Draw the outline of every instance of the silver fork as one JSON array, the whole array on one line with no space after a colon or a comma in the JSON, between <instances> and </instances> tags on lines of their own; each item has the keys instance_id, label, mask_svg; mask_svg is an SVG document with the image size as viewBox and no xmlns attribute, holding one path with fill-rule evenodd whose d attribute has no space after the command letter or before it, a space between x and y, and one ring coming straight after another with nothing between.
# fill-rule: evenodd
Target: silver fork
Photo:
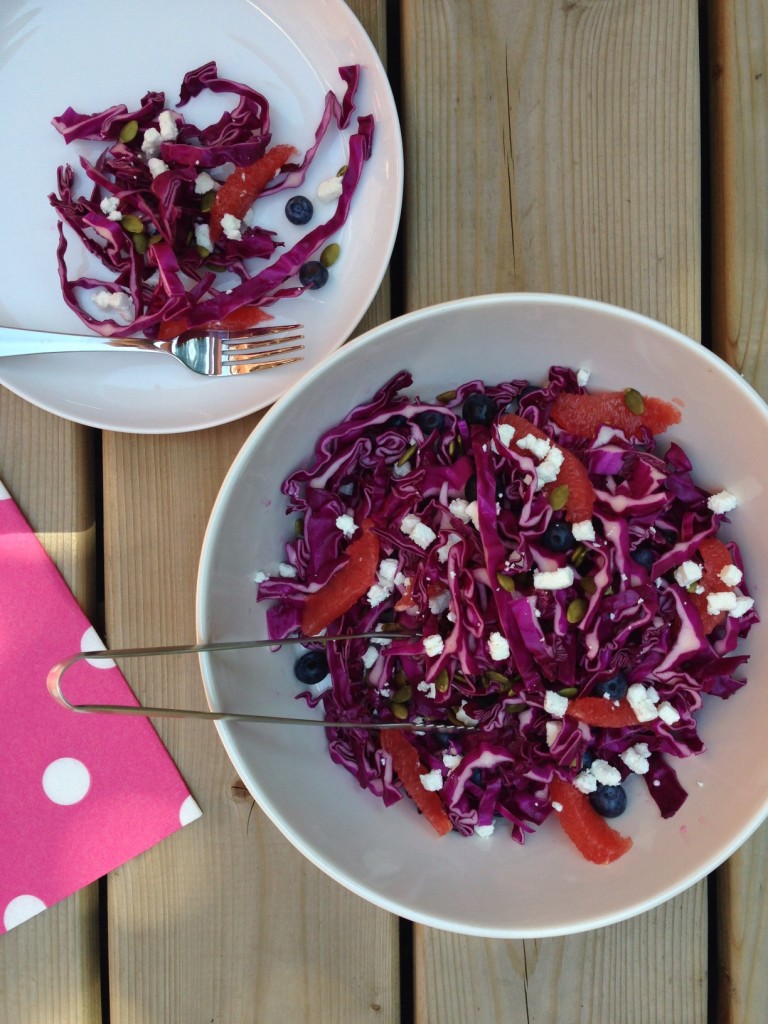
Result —
<instances>
[{"instance_id":1,"label":"silver fork","mask_svg":"<svg viewBox=\"0 0 768 1024\"><path fill-rule=\"evenodd\" d=\"M303 340L302 324L263 326L237 331L201 328L188 330L169 340L154 340L142 338L109 338L98 336L82 336L17 328L0 327L0 357L61 352L90 352L108 349L139 350L171 354L190 370L207 376L230 376L270 369L299 361L303 357L287 355L304 349L302 344L288 344Z\"/></svg>"}]
</instances>

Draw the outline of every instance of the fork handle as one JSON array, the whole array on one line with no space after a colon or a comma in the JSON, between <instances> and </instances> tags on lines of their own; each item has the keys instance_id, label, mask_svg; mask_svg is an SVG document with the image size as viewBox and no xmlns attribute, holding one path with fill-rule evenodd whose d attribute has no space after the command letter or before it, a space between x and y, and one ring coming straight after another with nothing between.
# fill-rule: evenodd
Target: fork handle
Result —
<instances>
[{"instance_id":1,"label":"fork handle","mask_svg":"<svg viewBox=\"0 0 768 1024\"><path fill-rule=\"evenodd\" d=\"M86 336L4 327L0 327L0 357L61 352L84 352L123 348L153 351L162 351L167 343L138 338L110 338L99 336Z\"/></svg>"}]
</instances>

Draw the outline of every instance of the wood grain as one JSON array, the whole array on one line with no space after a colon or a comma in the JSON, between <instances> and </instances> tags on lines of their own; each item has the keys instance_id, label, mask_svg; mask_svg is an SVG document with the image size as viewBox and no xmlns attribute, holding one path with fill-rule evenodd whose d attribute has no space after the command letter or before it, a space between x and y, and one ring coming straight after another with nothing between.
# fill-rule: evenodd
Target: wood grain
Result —
<instances>
[{"instance_id":1,"label":"wood grain","mask_svg":"<svg viewBox=\"0 0 768 1024\"><path fill-rule=\"evenodd\" d=\"M96 618L95 526L93 500L92 433L31 406L5 389L0 387L0 476L89 617ZM4 1024L48 1024L52 1021L76 1021L80 1024L102 1024L99 971L98 886L92 885L1 937L0 942L0 1017Z\"/></svg>"},{"instance_id":2,"label":"wood grain","mask_svg":"<svg viewBox=\"0 0 768 1024\"><path fill-rule=\"evenodd\" d=\"M109 876L110 985L112 1024L166 1020L327 1024L393 1023L400 1020L398 920L345 891L298 854L254 804L233 770L213 727L202 723L157 721L158 730L203 809L203 818ZM157 438L106 434L104 440L106 610L110 645L184 642L195 635L194 598L197 567L206 521L225 473L259 416L209 431ZM127 670L142 702L205 705L196 661L180 664L166 659ZM367 1L352 5L383 55L386 51L386 4ZM389 316L389 285L386 281L359 327L359 331Z\"/></svg>"},{"instance_id":3,"label":"wood grain","mask_svg":"<svg viewBox=\"0 0 768 1024\"><path fill-rule=\"evenodd\" d=\"M768 188L768 9L762 0L741 0L736 5L720 0L710 4L710 70L712 182L712 302L713 348L768 399L768 298L765 285L768 275L768 208L765 201Z\"/></svg>"},{"instance_id":4,"label":"wood grain","mask_svg":"<svg viewBox=\"0 0 768 1024\"><path fill-rule=\"evenodd\" d=\"M711 106L712 222L712 346L768 400L768 306L765 283L768 278L768 211L765 204L768 187L768 6L760 0L745 0L735 5L720 0L709 5L709 93ZM768 952L768 912L765 899L765 880L768 873L768 827L764 826L718 871L717 894L718 951L721 981L718 991L717 1019L724 1024L745 1024L764 1019L768 996L768 979L761 967Z\"/></svg>"},{"instance_id":5,"label":"wood grain","mask_svg":"<svg viewBox=\"0 0 768 1024\"><path fill-rule=\"evenodd\" d=\"M700 118L697 5L691 0L640 4L627 0L529 0L517 3L408 0L403 6L403 99L408 199L405 225L406 303L411 308L464 295L511 290L562 292L613 302L657 318L698 339L701 335ZM603 931L534 943L473 940L416 927L416 1021L446 1024L472 1019L480 1022L669 1021L701 1024L707 1016L707 900L704 882L655 912ZM674 979L667 963L674 950Z\"/></svg>"}]
</instances>

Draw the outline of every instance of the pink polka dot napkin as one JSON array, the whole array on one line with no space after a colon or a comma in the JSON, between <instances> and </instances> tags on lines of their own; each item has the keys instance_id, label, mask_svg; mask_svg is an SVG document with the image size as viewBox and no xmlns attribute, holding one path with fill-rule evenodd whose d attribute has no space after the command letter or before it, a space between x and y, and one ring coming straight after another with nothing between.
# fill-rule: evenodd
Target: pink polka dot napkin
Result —
<instances>
[{"instance_id":1,"label":"pink polka dot napkin","mask_svg":"<svg viewBox=\"0 0 768 1024\"><path fill-rule=\"evenodd\" d=\"M58 705L45 687L49 669L71 654L104 647L4 486L0 483L0 780L0 823L0 934L5 932L133 858L200 815L200 811L150 722L143 718L75 713ZM63 689L75 703L136 703L125 679L112 660L79 661L66 673Z\"/></svg>"}]
</instances>

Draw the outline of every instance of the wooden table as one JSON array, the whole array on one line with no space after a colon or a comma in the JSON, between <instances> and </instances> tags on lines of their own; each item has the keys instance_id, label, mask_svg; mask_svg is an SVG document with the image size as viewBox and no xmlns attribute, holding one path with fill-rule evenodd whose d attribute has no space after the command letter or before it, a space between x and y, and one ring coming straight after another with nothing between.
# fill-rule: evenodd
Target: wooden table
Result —
<instances>
[{"instance_id":1,"label":"wooden table","mask_svg":"<svg viewBox=\"0 0 768 1024\"><path fill-rule=\"evenodd\" d=\"M354 7L388 66L401 111L406 160L405 214L392 268L360 330L406 310L473 293L516 290L563 292L605 300L651 315L710 345L768 397L768 0L403 0L355 0ZM160 721L157 727L204 811L204 817L91 887L0 938L0 1019L7 1024L272 1024L535 1022L658 1024L763 1021L768 1000L768 908L763 881L768 870L768 831L764 828L716 874L653 912L603 930L546 941L484 941L411 926L348 893L301 858L252 803L208 723ZM258 417L200 433L154 437L98 432L60 421L0 389L0 474L110 647L183 642L194 636L194 585L203 530L221 479ZM142 667L139 695L144 703L203 702L197 666L168 661Z\"/></svg>"}]
</instances>

